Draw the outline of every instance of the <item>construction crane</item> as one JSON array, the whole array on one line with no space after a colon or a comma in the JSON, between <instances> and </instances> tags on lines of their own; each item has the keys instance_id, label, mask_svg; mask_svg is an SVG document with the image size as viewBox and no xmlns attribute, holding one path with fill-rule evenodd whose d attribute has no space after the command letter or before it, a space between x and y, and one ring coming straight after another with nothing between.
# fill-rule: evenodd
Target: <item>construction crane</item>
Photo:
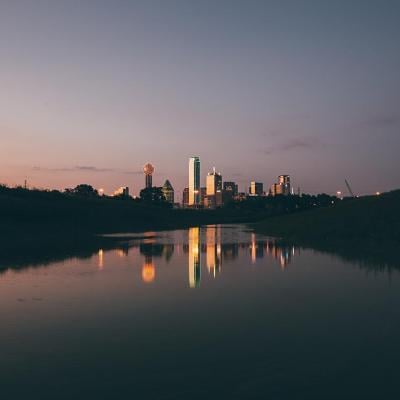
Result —
<instances>
[{"instance_id":1,"label":"construction crane","mask_svg":"<svg viewBox=\"0 0 400 400\"><path fill-rule=\"evenodd\" d=\"M349 183L347 180L348 179L345 179L345 183L348 190L351 196L351 197L355 198L356 197L353 192Z\"/></svg>"}]
</instances>

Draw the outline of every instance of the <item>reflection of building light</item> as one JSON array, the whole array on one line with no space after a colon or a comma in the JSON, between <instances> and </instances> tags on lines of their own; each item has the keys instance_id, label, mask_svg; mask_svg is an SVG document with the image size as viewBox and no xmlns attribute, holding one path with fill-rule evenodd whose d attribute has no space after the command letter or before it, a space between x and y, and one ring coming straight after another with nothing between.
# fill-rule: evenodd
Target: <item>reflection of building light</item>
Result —
<instances>
[{"instance_id":1,"label":"reflection of building light","mask_svg":"<svg viewBox=\"0 0 400 400\"><path fill-rule=\"evenodd\" d=\"M150 263L146 262L145 262L142 268L142 278L143 282L147 283L151 283L152 282L155 280L155 267L153 263L151 261Z\"/></svg>"},{"instance_id":2,"label":"reflection of building light","mask_svg":"<svg viewBox=\"0 0 400 400\"><path fill-rule=\"evenodd\" d=\"M251 260L253 264L256 262L256 252L257 248L256 241L256 236L253 232L251 235L251 244L250 248L251 252Z\"/></svg>"},{"instance_id":3,"label":"reflection of building light","mask_svg":"<svg viewBox=\"0 0 400 400\"><path fill-rule=\"evenodd\" d=\"M282 251L280 254L280 263L281 269L285 269L286 265L287 265L287 261L285 257L285 255Z\"/></svg>"},{"instance_id":4,"label":"reflection of building light","mask_svg":"<svg viewBox=\"0 0 400 400\"><path fill-rule=\"evenodd\" d=\"M127 255L127 252L122 249L117 249L116 252L118 257L123 258Z\"/></svg>"},{"instance_id":5,"label":"reflection of building light","mask_svg":"<svg viewBox=\"0 0 400 400\"><path fill-rule=\"evenodd\" d=\"M103 269L104 265L104 254L103 249L99 249L98 254L98 269L101 270Z\"/></svg>"},{"instance_id":6,"label":"reflection of building light","mask_svg":"<svg viewBox=\"0 0 400 400\"><path fill-rule=\"evenodd\" d=\"M210 274L211 274L215 277L217 272L220 272L222 261L221 235L221 227L219 226L211 225L206 227L206 252L207 268Z\"/></svg>"},{"instance_id":7,"label":"reflection of building light","mask_svg":"<svg viewBox=\"0 0 400 400\"><path fill-rule=\"evenodd\" d=\"M195 227L193 228L189 228L189 260L189 284L190 288L194 288L199 286L201 277L200 260L200 227Z\"/></svg>"}]
</instances>

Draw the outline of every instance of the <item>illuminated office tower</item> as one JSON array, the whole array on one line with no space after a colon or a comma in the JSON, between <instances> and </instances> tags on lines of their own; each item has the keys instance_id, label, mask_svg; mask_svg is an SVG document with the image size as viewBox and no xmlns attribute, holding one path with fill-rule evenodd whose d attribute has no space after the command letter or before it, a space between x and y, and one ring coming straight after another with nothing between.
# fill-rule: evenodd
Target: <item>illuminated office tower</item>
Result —
<instances>
[{"instance_id":1,"label":"illuminated office tower","mask_svg":"<svg viewBox=\"0 0 400 400\"><path fill-rule=\"evenodd\" d=\"M273 184L271 187L270 191L270 195L274 196L279 195L284 195L286 196L291 194L291 190L290 177L289 175L280 175L278 178L278 182Z\"/></svg>"},{"instance_id":2,"label":"illuminated office tower","mask_svg":"<svg viewBox=\"0 0 400 400\"><path fill-rule=\"evenodd\" d=\"M280 189L281 193L280 194L286 195L290 195L291 191L289 190L291 189L290 184L290 176L288 175L280 175L278 178L278 184L281 188Z\"/></svg>"},{"instance_id":3,"label":"illuminated office tower","mask_svg":"<svg viewBox=\"0 0 400 400\"><path fill-rule=\"evenodd\" d=\"M188 243L189 251L188 255L189 259L188 261L189 273L189 284L190 288L194 288L200 286L201 275L200 252L200 227L194 227L189 229L189 237Z\"/></svg>"},{"instance_id":4,"label":"illuminated office tower","mask_svg":"<svg viewBox=\"0 0 400 400\"><path fill-rule=\"evenodd\" d=\"M206 200L205 205L210 208L214 208L222 205L222 175L216 172L214 167L212 172L208 173L206 180Z\"/></svg>"},{"instance_id":5,"label":"illuminated office tower","mask_svg":"<svg viewBox=\"0 0 400 400\"><path fill-rule=\"evenodd\" d=\"M143 167L143 169L145 176L145 188L152 188L152 175L154 171L154 167L152 164L148 163Z\"/></svg>"},{"instance_id":6,"label":"illuminated office tower","mask_svg":"<svg viewBox=\"0 0 400 400\"><path fill-rule=\"evenodd\" d=\"M189 197L188 206L200 206L200 161L199 157L191 157L189 160Z\"/></svg>"},{"instance_id":7,"label":"illuminated office tower","mask_svg":"<svg viewBox=\"0 0 400 400\"><path fill-rule=\"evenodd\" d=\"M206 194L207 196L214 195L217 193L222 191L222 178L221 174L217 173L215 167L214 167L212 172L208 173L206 180Z\"/></svg>"},{"instance_id":8,"label":"illuminated office tower","mask_svg":"<svg viewBox=\"0 0 400 400\"><path fill-rule=\"evenodd\" d=\"M167 179L164 184L162 188L162 192L167 202L174 204L174 190L169 180Z\"/></svg>"},{"instance_id":9,"label":"illuminated office tower","mask_svg":"<svg viewBox=\"0 0 400 400\"><path fill-rule=\"evenodd\" d=\"M276 183L273 183L270 188L269 193L269 195L274 196L278 195L279 193L280 195L280 185Z\"/></svg>"},{"instance_id":10,"label":"illuminated office tower","mask_svg":"<svg viewBox=\"0 0 400 400\"><path fill-rule=\"evenodd\" d=\"M249 194L252 196L262 196L263 194L263 183L253 181L250 183Z\"/></svg>"}]
</instances>

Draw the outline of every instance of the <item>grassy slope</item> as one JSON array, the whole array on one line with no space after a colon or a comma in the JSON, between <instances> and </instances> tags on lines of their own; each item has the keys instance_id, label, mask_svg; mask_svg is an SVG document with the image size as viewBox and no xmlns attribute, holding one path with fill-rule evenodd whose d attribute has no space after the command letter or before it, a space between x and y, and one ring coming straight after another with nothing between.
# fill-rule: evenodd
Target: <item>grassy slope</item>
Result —
<instances>
[{"instance_id":1,"label":"grassy slope","mask_svg":"<svg viewBox=\"0 0 400 400\"><path fill-rule=\"evenodd\" d=\"M330 242L363 241L367 242L388 241L395 243L400 243L400 189L380 196L371 196L342 202L333 208L322 208L289 215L269 218L254 225L257 231L272 235L303 242Z\"/></svg>"}]
</instances>

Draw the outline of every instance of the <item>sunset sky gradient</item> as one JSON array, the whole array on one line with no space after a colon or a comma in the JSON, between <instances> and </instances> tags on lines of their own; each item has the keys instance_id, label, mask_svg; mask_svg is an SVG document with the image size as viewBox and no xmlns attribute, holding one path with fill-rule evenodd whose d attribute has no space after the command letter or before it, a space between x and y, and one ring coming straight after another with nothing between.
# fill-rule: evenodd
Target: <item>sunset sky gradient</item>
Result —
<instances>
[{"instance_id":1,"label":"sunset sky gradient","mask_svg":"<svg viewBox=\"0 0 400 400\"><path fill-rule=\"evenodd\" d=\"M86 182L110 192L126 184L134 195L145 185L142 167L148 161L157 166L153 181L158 186L168 178L179 193L187 183L188 158L196 154L202 161L202 181L214 165L225 179L238 181L240 190L247 188L250 180L258 180L269 186L280 173L291 174L294 185L309 193L345 191L344 178L348 178L357 194L400 188L400 1L266 1L178 1L78 0L59 1L1 0L0 5L0 181L11 185L22 184L26 178L31 186L62 189Z\"/></svg>"}]
</instances>

